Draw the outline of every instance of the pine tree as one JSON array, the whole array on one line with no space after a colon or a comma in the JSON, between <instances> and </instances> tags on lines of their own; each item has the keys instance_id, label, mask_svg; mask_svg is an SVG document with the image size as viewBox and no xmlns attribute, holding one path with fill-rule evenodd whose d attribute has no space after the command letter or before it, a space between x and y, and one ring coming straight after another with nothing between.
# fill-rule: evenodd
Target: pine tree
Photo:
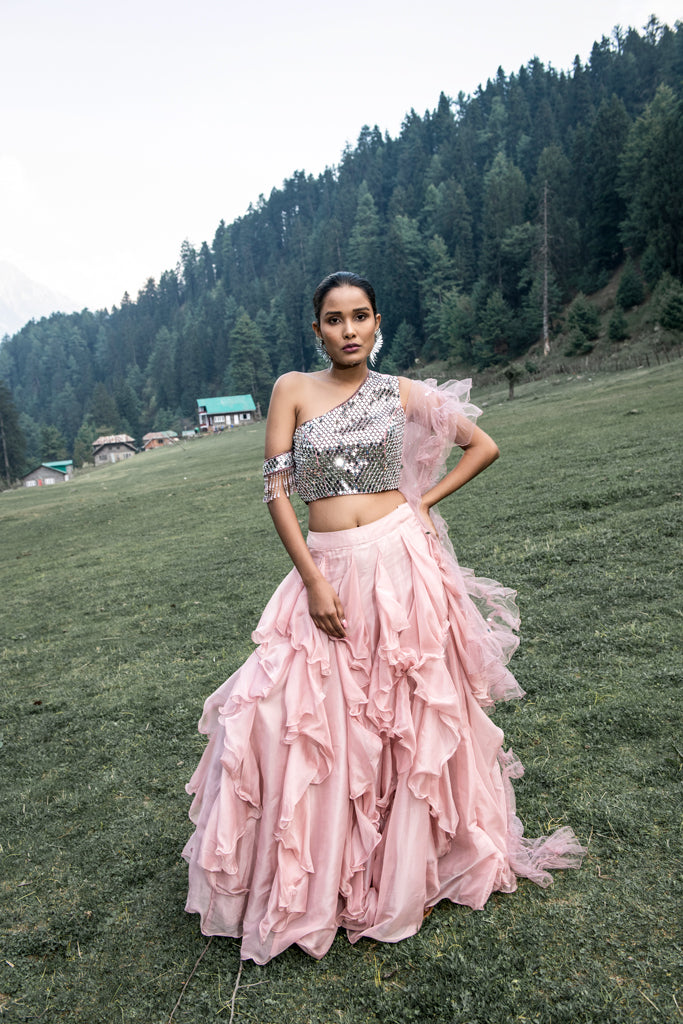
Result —
<instances>
[{"instance_id":1,"label":"pine tree","mask_svg":"<svg viewBox=\"0 0 683 1024\"><path fill-rule=\"evenodd\" d=\"M98 432L92 420L86 419L81 425L74 441L73 450L73 460L77 468L81 467L87 462L93 462L94 460L92 445L98 436Z\"/></svg>"},{"instance_id":2,"label":"pine tree","mask_svg":"<svg viewBox=\"0 0 683 1024\"><path fill-rule=\"evenodd\" d=\"M643 302L645 293L643 282L632 260L629 259L626 263L617 289L616 300L619 305L622 309L626 310L639 305Z\"/></svg>"},{"instance_id":3,"label":"pine tree","mask_svg":"<svg viewBox=\"0 0 683 1024\"><path fill-rule=\"evenodd\" d=\"M507 353L512 329L512 312L504 299L500 290L496 289L489 296L479 320L479 335L475 339L473 346L473 355L479 367L483 368Z\"/></svg>"},{"instance_id":4,"label":"pine tree","mask_svg":"<svg viewBox=\"0 0 683 1024\"><path fill-rule=\"evenodd\" d=\"M611 341L618 342L622 342L628 338L628 328L626 318L623 310L621 306L617 304L614 309L609 321L608 328L608 336Z\"/></svg>"},{"instance_id":5,"label":"pine tree","mask_svg":"<svg viewBox=\"0 0 683 1024\"><path fill-rule=\"evenodd\" d=\"M653 304L657 313L657 318L662 327L673 332L683 332L683 284L666 272L660 280L653 296Z\"/></svg>"},{"instance_id":6,"label":"pine tree","mask_svg":"<svg viewBox=\"0 0 683 1024\"><path fill-rule=\"evenodd\" d=\"M358 190L358 196L356 216L349 240L347 250L348 267L355 272L372 280L377 275L380 249L380 222L374 200L365 181L363 181Z\"/></svg>"},{"instance_id":7,"label":"pine tree","mask_svg":"<svg viewBox=\"0 0 683 1024\"><path fill-rule=\"evenodd\" d=\"M67 449L65 439L58 429L52 425L45 425L41 430L41 459L45 462L52 461L56 461L67 457Z\"/></svg>"},{"instance_id":8,"label":"pine tree","mask_svg":"<svg viewBox=\"0 0 683 1024\"><path fill-rule=\"evenodd\" d=\"M399 370L406 370L413 366L417 356L418 348L417 336L412 325L403 320L399 326L393 339L390 350L390 354Z\"/></svg>"},{"instance_id":9,"label":"pine tree","mask_svg":"<svg viewBox=\"0 0 683 1024\"><path fill-rule=\"evenodd\" d=\"M230 341L231 356L225 382L229 394L250 394L265 414L274 380L272 369L266 350L265 341L254 322L246 312L242 312L232 332Z\"/></svg>"},{"instance_id":10,"label":"pine tree","mask_svg":"<svg viewBox=\"0 0 683 1024\"><path fill-rule=\"evenodd\" d=\"M526 185L520 170L505 157L503 153L498 153L490 169L484 177L484 211L483 222L484 240L482 258L482 270L489 281L501 290L503 285L502 244L505 234L512 226L523 222L526 196Z\"/></svg>"},{"instance_id":11,"label":"pine tree","mask_svg":"<svg viewBox=\"0 0 683 1024\"><path fill-rule=\"evenodd\" d=\"M624 105L615 95L609 101L605 100L600 105L590 132L590 167L587 184L588 194L588 211L585 224L587 254L590 265L596 271L614 268L622 259L622 248L618 229L625 212L625 202L617 187L618 181L619 159L629 131L630 121Z\"/></svg>"},{"instance_id":12,"label":"pine tree","mask_svg":"<svg viewBox=\"0 0 683 1024\"><path fill-rule=\"evenodd\" d=\"M599 317L596 309L586 298L583 294L579 293L570 306L567 319L569 328L580 333L586 340L595 341L599 335Z\"/></svg>"},{"instance_id":13,"label":"pine tree","mask_svg":"<svg viewBox=\"0 0 683 1024\"><path fill-rule=\"evenodd\" d=\"M0 379L0 478L8 485L22 473L26 444L19 422L19 416L10 390L4 382Z\"/></svg>"},{"instance_id":14,"label":"pine tree","mask_svg":"<svg viewBox=\"0 0 683 1024\"><path fill-rule=\"evenodd\" d=\"M631 128L621 159L619 189L626 206L626 214L620 230L623 243L639 254L651 245L663 269L683 277L683 165L683 103L668 85L661 85L653 100Z\"/></svg>"},{"instance_id":15,"label":"pine tree","mask_svg":"<svg viewBox=\"0 0 683 1024\"><path fill-rule=\"evenodd\" d=\"M93 395L88 413L104 434L110 434L118 432L120 415L113 397L103 382L98 382L94 389Z\"/></svg>"},{"instance_id":16,"label":"pine tree","mask_svg":"<svg viewBox=\"0 0 683 1024\"><path fill-rule=\"evenodd\" d=\"M455 276L452 262L448 255L444 241L440 236L436 235L429 242L427 248L427 271L422 283L422 305L425 312L425 330L427 341L423 355L427 359L432 358L438 353L443 331L442 315L443 305L447 295L455 285Z\"/></svg>"}]
</instances>

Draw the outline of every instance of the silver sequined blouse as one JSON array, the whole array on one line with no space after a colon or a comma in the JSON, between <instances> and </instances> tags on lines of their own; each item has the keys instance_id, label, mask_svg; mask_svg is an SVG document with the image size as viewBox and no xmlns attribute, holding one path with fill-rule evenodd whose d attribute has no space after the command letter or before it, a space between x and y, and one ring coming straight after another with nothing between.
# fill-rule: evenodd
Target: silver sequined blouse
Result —
<instances>
[{"instance_id":1,"label":"silver sequined blouse","mask_svg":"<svg viewBox=\"0 0 683 1024\"><path fill-rule=\"evenodd\" d=\"M265 502L282 493L289 494L294 486L305 503L336 495L374 493L397 489L400 476L405 414L400 401L398 378L369 371L367 378L350 398L338 406L301 424L294 432L292 451L274 457L264 462Z\"/></svg>"}]
</instances>

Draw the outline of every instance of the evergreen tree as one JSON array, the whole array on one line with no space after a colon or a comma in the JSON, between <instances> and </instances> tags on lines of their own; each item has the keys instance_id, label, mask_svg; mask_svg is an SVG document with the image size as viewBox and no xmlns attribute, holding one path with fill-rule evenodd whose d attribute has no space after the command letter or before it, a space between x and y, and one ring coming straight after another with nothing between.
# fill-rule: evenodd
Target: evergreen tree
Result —
<instances>
[{"instance_id":1,"label":"evergreen tree","mask_svg":"<svg viewBox=\"0 0 683 1024\"><path fill-rule=\"evenodd\" d=\"M73 460L76 467L82 467L85 463L94 461L93 449L92 446L98 435L98 432L92 420L86 418L81 425L74 441L73 452Z\"/></svg>"},{"instance_id":2,"label":"evergreen tree","mask_svg":"<svg viewBox=\"0 0 683 1024\"><path fill-rule=\"evenodd\" d=\"M683 275L683 103L668 85L661 85L654 99L631 129L621 158L620 191L626 205L626 213L621 228L621 237L625 245L640 253L651 245L663 268L678 276Z\"/></svg>"},{"instance_id":3,"label":"evergreen tree","mask_svg":"<svg viewBox=\"0 0 683 1024\"><path fill-rule=\"evenodd\" d=\"M422 306L425 311L425 331L427 340L423 354L425 359L433 358L438 354L443 330L442 314L444 301L455 283L454 267L446 249L445 242L436 234L427 245L427 271L422 283Z\"/></svg>"},{"instance_id":4,"label":"evergreen tree","mask_svg":"<svg viewBox=\"0 0 683 1024\"><path fill-rule=\"evenodd\" d=\"M128 425L127 433L137 439L141 438L142 433L140 422L140 404L135 391L127 379L123 380L119 379L115 384L114 396L119 415Z\"/></svg>"},{"instance_id":5,"label":"evergreen tree","mask_svg":"<svg viewBox=\"0 0 683 1024\"><path fill-rule=\"evenodd\" d=\"M56 461L67 458L67 449L65 439L58 429L52 425L45 425L41 430L41 459L43 462Z\"/></svg>"},{"instance_id":6,"label":"evergreen tree","mask_svg":"<svg viewBox=\"0 0 683 1024\"><path fill-rule=\"evenodd\" d=\"M418 343L414 328L407 321L403 320L399 326L393 339L390 349L391 356L399 370L403 371L412 367L417 356L418 350Z\"/></svg>"},{"instance_id":7,"label":"evergreen tree","mask_svg":"<svg viewBox=\"0 0 683 1024\"><path fill-rule=\"evenodd\" d=\"M512 325L512 312L504 299L500 290L496 289L489 295L479 320L479 335L475 338L473 346L473 354L478 366L482 368L496 361L508 352Z\"/></svg>"},{"instance_id":8,"label":"evergreen tree","mask_svg":"<svg viewBox=\"0 0 683 1024\"><path fill-rule=\"evenodd\" d=\"M10 391L4 381L0 380L0 477L6 485L11 484L23 471L26 442L19 423L19 417Z\"/></svg>"},{"instance_id":9,"label":"evergreen tree","mask_svg":"<svg viewBox=\"0 0 683 1024\"><path fill-rule=\"evenodd\" d=\"M574 300L569 308L567 320L570 329L578 332L586 339L590 341L596 340L599 335L599 317L596 309L581 292Z\"/></svg>"},{"instance_id":10,"label":"evergreen tree","mask_svg":"<svg viewBox=\"0 0 683 1024\"><path fill-rule=\"evenodd\" d=\"M246 312L242 312L231 334L231 356L225 384L228 394L251 394L254 400L265 414L274 380L272 369L267 355L265 341L254 322Z\"/></svg>"},{"instance_id":11,"label":"evergreen tree","mask_svg":"<svg viewBox=\"0 0 683 1024\"><path fill-rule=\"evenodd\" d=\"M88 414L98 426L103 428L104 435L117 433L120 419L115 400L107 388L102 382L98 382L95 387Z\"/></svg>"},{"instance_id":12,"label":"evergreen tree","mask_svg":"<svg viewBox=\"0 0 683 1024\"><path fill-rule=\"evenodd\" d=\"M149 380L155 406L159 407L176 407L179 398L178 381L178 376L176 368L176 353L178 345L177 333L164 326L158 332L154 340L152 350L149 357L146 369L146 376Z\"/></svg>"},{"instance_id":13,"label":"evergreen tree","mask_svg":"<svg viewBox=\"0 0 683 1024\"><path fill-rule=\"evenodd\" d=\"M611 341L618 342L622 342L628 338L628 328L626 318L623 310L621 306L617 304L610 318L608 326L608 336Z\"/></svg>"},{"instance_id":14,"label":"evergreen tree","mask_svg":"<svg viewBox=\"0 0 683 1024\"><path fill-rule=\"evenodd\" d=\"M587 212L585 226L587 256L591 269L595 272L616 267L622 257L622 248L619 233L619 226L625 211L625 203L617 187L620 155L629 131L629 118L623 102L613 95L609 101L605 100L600 105L590 132L590 168L587 177Z\"/></svg>"},{"instance_id":15,"label":"evergreen tree","mask_svg":"<svg viewBox=\"0 0 683 1024\"><path fill-rule=\"evenodd\" d=\"M444 305L442 322L447 354L455 360L469 365L472 361L473 355L473 345L476 334L476 311L471 297L454 289L446 297Z\"/></svg>"},{"instance_id":16,"label":"evergreen tree","mask_svg":"<svg viewBox=\"0 0 683 1024\"><path fill-rule=\"evenodd\" d=\"M657 315L658 322L666 329L675 332L683 332L683 284L665 272L658 284L653 297L653 302Z\"/></svg>"},{"instance_id":17,"label":"evergreen tree","mask_svg":"<svg viewBox=\"0 0 683 1024\"><path fill-rule=\"evenodd\" d=\"M365 181L363 181L358 190L357 212L354 224L349 240L347 250L347 259L348 265L354 272L371 279L377 275L380 249L380 223L379 218L374 200Z\"/></svg>"},{"instance_id":18,"label":"evergreen tree","mask_svg":"<svg viewBox=\"0 0 683 1024\"><path fill-rule=\"evenodd\" d=\"M392 252L393 274L382 290L382 314L386 322L388 337L397 330L397 324L404 320L417 328L422 322L420 295L420 282L424 274L426 259L425 243L417 221L403 214L397 214L391 223L388 238L388 248Z\"/></svg>"},{"instance_id":19,"label":"evergreen tree","mask_svg":"<svg viewBox=\"0 0 683 1024\"><path fill-rule=\"evenodd\" d=\"M33 417L22 411L19 415L19 427L25 440L24 470L29 471L41 462L41 442L40 438L41 428Z\"/></svg>"},{"instance_id":20,"label":"evergreen tree","mask_svg":"<svg viewBox=\"0 0 683 1024\"><path fill-rule=\"evenodd\" d=\"M484 239L482 261L482 270L487 279L501 290L503 285L502 244L506 233L512 226L520 223L524 218L524 209L526 197L526 186L521 172L502 153L498 153L490 169L484 177L484 203L483 226Z\"/></svg>"},{"instance_id":21,"label":"evergreen tree","mask_svg":"<svg viewBox=\"0 0 683 1024\"><path fill-rule=\"evenodd\" d=\"M616 297L616 301L622 309L629 309L642 303L645 295L643 282L632 260L629 259L626 263L619 284Z\"/></svg>"}]
</instances>

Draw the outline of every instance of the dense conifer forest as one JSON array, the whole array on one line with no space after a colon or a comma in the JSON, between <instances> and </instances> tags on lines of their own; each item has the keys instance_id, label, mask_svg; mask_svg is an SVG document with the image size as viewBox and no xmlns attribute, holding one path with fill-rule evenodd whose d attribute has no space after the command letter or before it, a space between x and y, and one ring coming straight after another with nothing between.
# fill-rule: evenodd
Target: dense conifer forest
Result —
<instances>
[{"instance_id":1,"label":"dense conifer forest","mask_svg":"<svg viewBox=\"0 0 683 1024\"><path fill-rule=\"evenodd\" d=\"M274 379L288 369L310 369L317 363L310 298L317 282L333 269L352 269L372 279L380 301L385 341L380 370L398 373L438 359L466 369L513 361L540 340L547 322L550 339L569 306L570 345L577 354L590 348L590 310L582 296L601 287L626 259L622 301L625 308L659 283L668 296L664 316L676 330L683 328L683 26L668 28L652 18L643 31L617 29L594 44L587 64L576 58L570 71L558 71L535 58L510 76L501 69L471 96L440 96L434 111L407 114L397 139L367 126L338 162L316 177L299 170L230 225L220 221L212 242L182 245L178 264L109 311L58 314L27 325L0 347L0 421L13 457L5 454L0 473L7 477L28 463L70 454L80 464L97 434L127 432L138 440L148 430L173 428L194 417L198 396L251 392L265 413Z\"/></svg>"}]
</instances>

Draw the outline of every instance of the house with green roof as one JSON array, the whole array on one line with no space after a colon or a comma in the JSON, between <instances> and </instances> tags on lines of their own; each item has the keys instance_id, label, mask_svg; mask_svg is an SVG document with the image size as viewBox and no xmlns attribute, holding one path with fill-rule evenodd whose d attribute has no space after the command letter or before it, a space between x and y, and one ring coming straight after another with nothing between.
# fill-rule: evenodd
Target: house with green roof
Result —
<instances>
[{"instance_id":1,"label":"house with green roof","mask_svg":"<svg viewBox=\"0 0 683 1024\"><path fill-rule=\"evenodd\" d=\"M67 482L73 477L73 460L60 460L55 462L45 462L27 474L22 479L23 486L30 487L47 485L51 485L58 482Z\"/></svg>"},{"instance_id":2,"label":"house with green roof","mask_svg":"<svg viewBox=\"0 0 683 1024\"><path fill-rule=\"evenodd\" d=\"M251 394L197 399L199 427L202 432L210 432L234 427L255 421L260 416Z\"/></svg>"}]
</instances>

